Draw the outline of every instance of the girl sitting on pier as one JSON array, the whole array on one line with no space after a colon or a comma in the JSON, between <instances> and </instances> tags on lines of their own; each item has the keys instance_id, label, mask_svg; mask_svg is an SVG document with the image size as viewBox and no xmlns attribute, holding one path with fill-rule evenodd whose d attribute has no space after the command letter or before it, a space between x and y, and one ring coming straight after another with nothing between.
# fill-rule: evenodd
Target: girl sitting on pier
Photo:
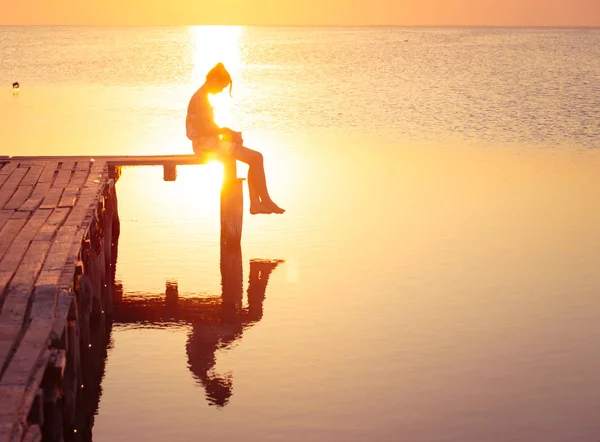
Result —
<instances>
[{"instance_id":1,"label":"girl sitting on pier","mask_svg":"<svg viewBox=\"0 0 600 442\"><path fill-rule=\"evenodd\" d=\"M191 140L194 152L198 155L203 155L209 152L216 152L221 155L228 155L249 165L248 176L248 183L251 214L281 214L285 211L273 202L268 193L262 155L261 153L243 146L242 134L227 128L221 128L214 121L214 112L208 98L208 94L216 94L221 92L229 85L231 95L232 80L230 75L221 62L208 72L205 83L193 94L188 106L186 124L187 137Z\"/></svg>"}]
</instances>

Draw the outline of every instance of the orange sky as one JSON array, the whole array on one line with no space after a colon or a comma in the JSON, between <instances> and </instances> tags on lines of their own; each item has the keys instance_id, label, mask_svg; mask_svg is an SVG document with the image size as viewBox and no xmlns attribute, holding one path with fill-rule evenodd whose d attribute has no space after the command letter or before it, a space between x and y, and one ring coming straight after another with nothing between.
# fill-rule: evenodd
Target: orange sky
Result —
<instances>
[{"instance_id":1,"label":"orange sky","mask_svg":"<svg viewBox=\"0 0 600 442\"><path fill-rule=\"evenodd\" d=\"M295 0L78 0L0 0L0 24L132 24L147 25L210 24L263 25L472 25L513 26L600 26L600 0Z\"/></svg>"}]
</instances>

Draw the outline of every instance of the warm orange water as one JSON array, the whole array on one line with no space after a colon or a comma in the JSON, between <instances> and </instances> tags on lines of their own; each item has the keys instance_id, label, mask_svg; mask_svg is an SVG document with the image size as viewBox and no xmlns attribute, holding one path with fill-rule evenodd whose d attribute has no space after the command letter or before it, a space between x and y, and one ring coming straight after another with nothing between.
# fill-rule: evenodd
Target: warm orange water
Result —
<instances>
[{"instance_id":1,"label":"warm orange water","mask_svg":"<svg viewBox=\"0 0 600 442\"><path fill-rule=\"evenodd\" d=\"M346 160L327 158L310 168L310 179L273 179L276 189L300 188L289 198L279 190L290 211L283 218L246 218L243 247L244 276L247 281L249 258L281 258L287 261L274 271L267 287L263 319L228 348L217 352L217 371L233 377L233 395L224 409L212 408L189 372L185 344L192 327L115 327L95 430L97 440L128 440L133 436L153 440L192 440L199 436L219 440L406 440L449 440L573 440L587 440L595 431L599 360L595 350L600 334L596 313L600 307L597 295L600 207L595 201L600 195L597 173L600 157L594 152L566 152L404 147L366 160L358 148ZM160 182L160 170L126 170L119 185L123 226L118 271L126 290L163 294L166 280L175 280L188 296L220 294L216 191L208 195L201 168L173 185ZM297 160L292 169L309 171Z\"/></svg>"},{"instance_id":2,"label":"warm orange water","mask_svg":"<svg viewBox=\"0 0 600 442\"><path fill-rule=\"evenodd\" d=\"M233 102L221 102L221 121L247 129L248 145L263 150L273 198L289 211L283 216L245 217L242 248L244 291L248 288L250 259L285 259L269 276L261 319L241 331L205 322L114 323L93 438L98 441L366 441L597 441L600 399L599 310L600 191L597 110L593 105L597 85L579 80L597 75L597 32L579 34L568 31L351 30L248 30L224 31L223 47L236 71ZM0 100L3 154L187 152L182 116L201 67L215 56L200 50L207 37L187 30L90 30L55 54L45 81L22 82L21 96L13 98L8 87ZM161 168L126 169L118 184L121 224L117 273L126 299L163 298L167 281L177 281L181 301L221 297L218 225L220 167L212 165L180 168L177 182L164 183ZM227 404L217 407L190 362L210 360L216 358L209 375L229 382ZM396 49L406 38L419 41L392 69L375 41ZM147 65L130 52L137 69L118 58L125 48L152 43L158 48L147 53ZM101 40L106 43L81 70L59 61L75 59ZM69 40L71 29L45 30L57 41ZM581 55L580 63L557 73L548 70ZM15 67L33 65L12 54ZM502 61L504 77L496 76L492 68ZM215 335L229 345L215 350ZM448 60L457 60L458 69L443 68ZM481 64L459 57L466 51Z\"/></svg>"}]
</instances>

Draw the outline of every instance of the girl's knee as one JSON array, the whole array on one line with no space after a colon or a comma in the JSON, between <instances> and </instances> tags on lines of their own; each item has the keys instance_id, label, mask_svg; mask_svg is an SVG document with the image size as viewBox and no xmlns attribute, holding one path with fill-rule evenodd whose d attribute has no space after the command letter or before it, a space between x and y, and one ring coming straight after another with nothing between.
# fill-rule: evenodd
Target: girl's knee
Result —
<instances>
[{"instance_id":1,"label":"girl's knee","mask_svg":"<svg viewBox=\"0 0 600 442\"><path fill-rule=\"evenodd\" d=\"M255 164L262 164L263 162L263 156L260 152L256 151L255 150L252 154L251 159L252 163Z\"/></svg>"},{"instance_id":2,"label":"girl's knee","mask_svg":"<svg viewBox=\"0 0 600 442\"><path fill-rule=\"evenodd\" d=\"M236 158L239 160L244 162L248 164L256 164L258 165L263 163L263 155L259 152L245 147L241 147L237 149L237 153Z\"/></svg>"}]
</instances>

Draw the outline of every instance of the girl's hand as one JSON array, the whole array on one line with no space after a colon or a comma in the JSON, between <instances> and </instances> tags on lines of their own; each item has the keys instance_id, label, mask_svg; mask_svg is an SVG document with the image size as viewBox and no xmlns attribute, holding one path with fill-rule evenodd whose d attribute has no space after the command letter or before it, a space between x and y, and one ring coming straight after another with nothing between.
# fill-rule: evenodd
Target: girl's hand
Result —
<instances>
[{"instance_id":1,"label":"girl's hand","mask_svg":"<svg viewBox=\"0 0 600 442\"><path fill-rule=\"evenodd\" d=\"M242 133L233 131L232 137L232 141L237 144L243 144L243 142Z\"/></svg>"},{"instance_id":2,"label":"girl's hand","mask_svg":"<svg viewBox=\"0 0 600 442\"><path fill-rule=\"evenodd\" d=\"M243 142L242 134L243 133L234 131L228 128L225 127L220 129L220 133L223 137L223 141L230 141L237 144L242 144Z\"/></svg>"}]
</instances>

